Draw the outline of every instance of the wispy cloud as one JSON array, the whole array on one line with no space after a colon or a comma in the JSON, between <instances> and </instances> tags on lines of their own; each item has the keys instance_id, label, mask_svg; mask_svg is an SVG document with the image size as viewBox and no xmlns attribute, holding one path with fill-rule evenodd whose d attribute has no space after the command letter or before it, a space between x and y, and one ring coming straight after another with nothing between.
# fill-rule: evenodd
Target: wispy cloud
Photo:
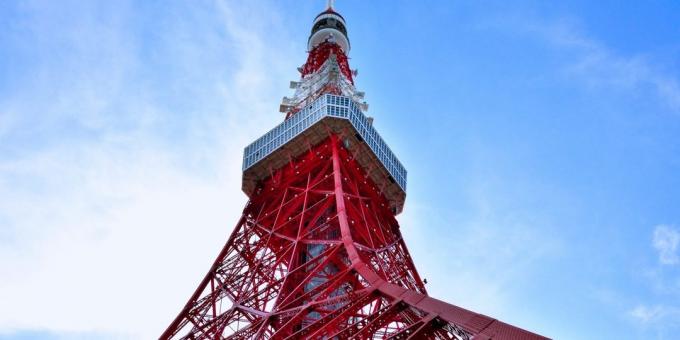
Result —
<instances>
[{"instance_id":1,"label":"wispy cloud","mask_svg":"<svg viewBox=\"0 0 680 340\"><path fill-rule=\"evenodd\" d=\"M655 305L651 306L645 305L638 305L630 310L629 315L636 321L643 325L648 326L656 325L670 328L675 326L676 327L680 325L680 309L663 305Z\"/></svg>"},{"instance_id":2,"label":"wispy cloud","mask_svg":"<svg viewBox=\"0 0 680 340\"><path fill-rule=\"evenodd\" d=\"M15 92L0 93L0 255L0 302L0 334L11 334L107 334L111 332L130 338L154 339L180 309L216 255L231 230L246 199L240 191L240 160L243 146L282 118L276 111L278 99L300 57L301 46L291 45L276 9L262 10L262 3L241 4L220 1L187 6L164 3L151 32L135 19L134 11L154 8L136 8L123 2L103 8L92 4L35 2L22 5L18 30L7 32L28 43L14 48L27 49L38 57L26 61L26 72L15 75ZM145 33L154 35L147 46L135 43ZM80 13L73 20L61 21L62 12Z\"/></svg>"},{"instance_id":3,"label":"wispy cloud","mask_svg":"<svg viewBox=\"0 0 680 340\"><path fill-rule=\"evenodd\" d=\"M565 26L555 26L548 34L550 41L562 47L574 49L579 55L577 61L567 69L570 73L580 77L588 82L590 86L609 87L631 91L638 91L650 88L660 100L674 110L680 110L680 85L677 79L660 69L646 57L642 55L625 56L615 52L605 45L581 35Z\"/></svg>"},{"instance_id":4,"label":"wispy cloud","mask_svg":"<svg viewBox=\"0 0 680 340\"><path fill-rule=\"evenodd\" d=\"M665 339L677 333L680 328L680 309L677 298L680 294L680 280L674 265L678 264L678 244L680 240L680 234L676 228L670 225L657 225L652 234L651 244L658 256L658 262L643 272L650 290L636 296L628 296L627 301L641 301L635 304L631 303L634 307L628 307L627 316L640 326L656 331L658 338Z\"/></svg>"},{"instance_id":5,"label":"wispy cloud","mask_svg":"<svg viewBox=\"0 0 680 340\"><path fill-rule=\"evenodd\" d=\"M651 307L643 305L639 305L630 311L630 315L637 320L643 323L649 323L657 320L663 314L662 312L663 308L660 306L655 306Z\"/></svg>"},{"instance_id":6,"label":"wispy cloud","mask_svg":"<svg viewBox=\"0 0 680 340\"><path fill-rule=\"evenodd\" d=\"M680 254L678 254L680 241L680 231L677 229L667 225L657 225L653 234L653 246L658 251L659 261L661 264L668 265L672 265L680 263Z\"/></svg>"},{"instance_id":7,"label":"wispy cloud","mask_svg":"<svg viewBox=\"0 0 680 340\"><path fill-rule=\"evenodd\" d=\"M523 15L509 16L498 21L512 27L510 31L529 34L540 39L565 53L565 70L567 75L580 79L591 87L615 89L626 91L637 96L640 91L650 91L664 105L675 111L680 111L680 80L654 60L652 55L638 53L630 55L617 51L606 44L591 36L582 29L577 20L562 18L551 21Z\"/></svg>"}]
</instances>

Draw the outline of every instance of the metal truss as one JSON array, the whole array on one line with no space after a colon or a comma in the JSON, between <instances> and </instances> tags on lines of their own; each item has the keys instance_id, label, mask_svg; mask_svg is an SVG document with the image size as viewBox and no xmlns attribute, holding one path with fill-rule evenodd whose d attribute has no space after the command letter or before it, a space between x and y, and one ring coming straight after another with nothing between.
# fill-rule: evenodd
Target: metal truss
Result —
<instances>
[{"instance_id":1,"label":"metal truss","mask_svg":"<svg viewBox=\"0 0 680 340\"><path fill-rule=\"evenodd\" d=\"M311 51L310 52L307 62L303 66L301 72L302 77L312 74L317 72L330 56L333 55L337 58L337 63L341 72L351 84L354 84L352 72L350 68L347 56L338 44L331 42L323 42Z\"/></svg>"},{"instance_id":2,"label":"metal truss","mask_svg":"<svg viewBox=\"0 0 680 340\"><path fill-rule=\"evenodd\" d=\"M162 335L161 339L488 339L545 339L537 335L429 297L415 267L399 230L399 226L383 195L359 165L343 142L343 137L330 133L327 139L272 173L251 196L235 229L205 277L178 316Z\"/></svg>"}]
</instances>

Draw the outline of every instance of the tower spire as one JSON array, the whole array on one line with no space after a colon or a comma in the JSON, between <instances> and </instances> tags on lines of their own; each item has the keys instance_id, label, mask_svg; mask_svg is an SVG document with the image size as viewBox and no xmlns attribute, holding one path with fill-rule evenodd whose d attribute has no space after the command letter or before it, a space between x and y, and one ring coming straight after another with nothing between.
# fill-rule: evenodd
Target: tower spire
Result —
<instances>
[{"instance_id":1,"label":"tower spire","mask_svg":"<svg viewBox=\"0 0 680 340\"><path fill-rule=\"evenodd\" d=\"M334 9L334 2L336 1L332 0L327 0L327 9Z\"/></svg>"}]
</instances>

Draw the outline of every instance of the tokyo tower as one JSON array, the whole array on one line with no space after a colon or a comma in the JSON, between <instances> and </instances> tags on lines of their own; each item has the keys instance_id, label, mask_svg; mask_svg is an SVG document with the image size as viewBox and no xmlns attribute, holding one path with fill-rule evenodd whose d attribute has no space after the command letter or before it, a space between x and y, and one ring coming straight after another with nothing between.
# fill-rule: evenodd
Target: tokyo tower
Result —
<instances>
[{"instance_id":1,"label":"tokyo tower","mask_svg":"<svg viewBox=\"0 0 680 340\"><path fill-rule=\"evenodd\" d=\"M309 54L306 62L300 69L301 79L290 83L295 95L283 99L280 109L286 119L244 149L242 188L249 200L235 228L207 274L160 339L534 339L546 338L491 318L430 297L408 251L395 216L402 211L406 195L407 171L364 113L367 109L364 94L355 88L354 78L358 73L347 64L350 46L345 19L330 5L315 18L308 41Z\"/></svg>"}]
</instances>

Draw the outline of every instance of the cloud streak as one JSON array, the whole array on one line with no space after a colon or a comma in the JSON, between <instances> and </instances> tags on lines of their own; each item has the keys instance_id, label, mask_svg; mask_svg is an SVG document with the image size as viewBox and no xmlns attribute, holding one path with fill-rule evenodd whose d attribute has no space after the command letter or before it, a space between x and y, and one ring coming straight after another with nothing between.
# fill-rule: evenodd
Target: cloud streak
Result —
<instances>
[{"instance_id":1,"label":"cloud streak","mask_svg":"<svg viewBox=\"0 0 680 340\"><path fill-rule=\"evenodd\" d=\"M679 263L678 256L678 244L680 240L680 233L674 226L661 224L654 227L651 244L658 256L658 263L652 268L646 270L645 275L653 295L653 299L637 296L627 297L628 300L645 301L636 303L633 307L628 309L627 316L636 324L646 329L651 329L655 331L659 339L664 339L677 333L680 328L680 307L676 304L680 286L675 266Z\"/></svg>"},{"instance_id":2,"label":"cloud streak","mask_svg":"<svg viewBox=\"0 0 680 340\"><path fill-rule=\"evenodd\" d=\"M554 47L566 51L569 57L566 69L566 74L580 79L591 87L617 89L633 93L637 93L641 91L651 91L662 104L676 112L680 112L680 81L652 61L649 56L640 54L627 56L619 53L603 43L582 32L574 21L563 18L550 21L523 16L506 18L498 20L512 27L511 31L529 34L542 40Z\"/></svg>"},{"instance_id":3,"label":"cloud streak","mask_svg":"<svg viewBox=\"0 0 680 340\"><path fill-rule=\"evenodd\" d=\"M678 250L680 242L680 231L668 225L657 225L653 234L653 247L657 250L659 258L659 262L664 265L674 265L680 263L680 255L678 254Z\"/></svg>"},{"instance_id":4,"label":"cloud streak","mask_svg":"<svg viewBox=\"0 0 680 340\"><path fill-rule=\"evenodd\" d=\"M638 305L629 311L629 316L644 326L653 326L665 328L671 328L680 326L680 309L673 307L662 305L655 305L651 306L645 305Z\"/></svg>"},{"instance_id":5,"label":"cloud streak","mask_svg":"<svg viewBox=\"0 0 680 340\"><path fill-rule=\"evenodd\" d=\"M240 165L243 146L282 118L276 111L280 88L284 90L291 67L301 58L288 38L275 9L262 10L261 3L241 4L219 1L188 7L163 5L154 27L146 28L137 21L133 12L157 8L136 8L124 2L116 6L69 4L62 7L43 2L29 3L22 8L22 28L9 32L19 40L33 40L35 55L45 56L51 37L62 42L52 50L69 66L61 69L47 57L26 61L26 72L16 76L17 91L0 94L0 125L0 251L0 302L0 334L19 336L23 334L93 334L142 339L155 338L178 312L224 243L246 200L240 189ZM61 11L79 12L78 18L66 23L60 20ZM149 33L155 37L147 47L134 43ZM271 62L269 49L277 50L277 61ZM103 52L91 46L109 45Z\"/></svg>"}]
</instances>

